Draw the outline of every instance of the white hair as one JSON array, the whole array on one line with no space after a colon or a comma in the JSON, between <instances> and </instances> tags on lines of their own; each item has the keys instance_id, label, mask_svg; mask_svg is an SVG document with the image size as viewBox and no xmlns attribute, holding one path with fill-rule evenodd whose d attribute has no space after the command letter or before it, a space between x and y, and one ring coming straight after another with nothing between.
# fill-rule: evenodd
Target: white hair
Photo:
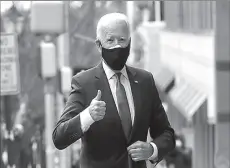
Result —
<instances>
[{"instance_id":1,"label":"white hair","mask_svg":"<svg viewBox=\"0 0 230 168\"><path fill-rule=\"evenodd\" d=\"M98 21L96 33L97 39L98 39L100 35L101 29L109 24L109 23L117 21L124 21L127 25L128 29L130 29L129 21L128 20L127 16L121 13L110 13L108 14L107 14L101 17L99 21Z\"/></svg>"}]
</instances>

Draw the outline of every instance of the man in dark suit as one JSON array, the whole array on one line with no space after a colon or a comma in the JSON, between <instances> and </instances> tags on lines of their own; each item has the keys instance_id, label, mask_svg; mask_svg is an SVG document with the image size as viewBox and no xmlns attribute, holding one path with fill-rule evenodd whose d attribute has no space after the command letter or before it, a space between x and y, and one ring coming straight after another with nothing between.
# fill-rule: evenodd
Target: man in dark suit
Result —
<instances>
[{"instance_id":1,"label":"man in dark suit","mask_svg":"<svg viewBox=\"0 0 230 168\"><path fill-rule=\"evenodd\" d=\"M82 142L80 161L81 168L146 168L145 161L149 160L153 163L158 163L169 152L174 149L175 144L174 131L171 127L163 107L156 88L152 74L146 71L125 65L127 59L129 55L131 39L130 36L129 24L126 16L119 13L112 13L104 16L99 20L97 28L97 38L96 43L101 54L102 60L100 64L93 68L75 75L72 80L72 89L67 101L64 111L53 132L53 142L58 149L64 149L76 141L81 138ZM146 142L149 128L150 134L153 139L150 143Z\"/></svg>"}]
</instances>

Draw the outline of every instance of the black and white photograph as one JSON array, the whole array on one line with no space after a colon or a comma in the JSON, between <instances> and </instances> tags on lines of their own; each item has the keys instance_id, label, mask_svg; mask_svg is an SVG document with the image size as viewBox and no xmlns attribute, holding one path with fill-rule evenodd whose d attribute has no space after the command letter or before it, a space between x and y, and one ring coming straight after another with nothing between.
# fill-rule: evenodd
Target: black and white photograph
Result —
<instances>
[{"instance_id":1,"label":"black and white photograph","mask_svg":"<svg viewBox=\"0 0 230 168\"><path fill-rule=\"evenodd\" d=\"M230 168L230 0L209 0L189 1L184 0L128 1L119 0L109 1L83 0L85 1L0 1L1 15L0 89L0 168L7 168Z\"/></svg>"}]
</instances>

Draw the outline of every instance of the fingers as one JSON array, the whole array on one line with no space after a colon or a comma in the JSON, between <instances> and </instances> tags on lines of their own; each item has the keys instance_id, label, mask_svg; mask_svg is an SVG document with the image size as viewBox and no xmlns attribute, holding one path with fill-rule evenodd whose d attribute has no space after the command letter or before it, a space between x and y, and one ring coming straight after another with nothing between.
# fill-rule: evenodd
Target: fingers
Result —
<instances>
[{"instance_id":1,"label":"fingers","mask_svg":"<svg viewBox=\"0 0 230 168\"><path fill-rule=\"evenodd\" d=\"M133 157L132 160L135 161L135 162L145 160L143 158L139 157Z\"/></svg>"},{"instance_id":2,"label":"fingers","mask_svg":"<svg viewBox=\"0 0 230 168\"><path fill-rule=\"evenodd\" d=\"M136 148L138 149L133 149L129 150L130 155L131 154L134 154L142 152L142 149L140 148Z\"/></svg>"},{"instance_id":3,"label":"fingers","mask_svg":"<svg viewBox=\"0 0 230 168\"><path fill-rule=\"evenodd\" d=\"M134 161L134 158L136 162L137 159L141 159L142 153L142 146L143 146L141 141L138 141L134 143L127 148L128 152L131 156Z\"/></svg>"},{"instance_id":4,"label":"fingers","mask_svg":"<svg viewBox=\"0 0 230 168\"><path fill-rule=\"evenodd\" d=\"M106 111L106 107L105 106L101 107L102 106L91 105L90 109L89 107L89 112L91 116L94 121L98 121L104 118Z\"/></svg>"},{"instance_id":5,"label":"fingers","mask_svg":"<svg viewBox=\"0 0 230 168\"><path fill-rule=\"evenodd\" d=\"M131 154L130 154L132 158L140 158L141 156L141 154L139 153L133 153Z\"/></svg>"},{"instance_id":6,"label":"fingers","mask_svg":"<svg viewBox=\"0 0 230 168\"><path fill-rule=\"evenodd\" d=\"M137 154L132 154L131 157L132 160L135 161L139 161L144 160L142 156L143 155Z\"/></svg>"},{"instance_id":7,"label":"fingers","mask_svg":"<svg viewBox=\"0 0 230 168\"><path fill-rule=\"evenodd\" d=\"M131 149L143 148L144 147L144 143L140 141L138 141L134 143L127 148L129 152Z\"/></svg>"},{"instance_id":8,"label":"fingers","mask_svg":"<svg viewBox=\"0 0 230 168\"><path fill-rule=\"evenodd\" d=\"M104 115L103 116L105 115L106 107L96 107L92 110L99 112L96 114L100 115Z\"/></svg>"},{"instance_id":9,"label":"fingers","mask_svg":"<svg viewBox=\"0 0 230 168\"><path fill-rule=\"evenodd\" d=\"M91 110L93 111L102 112L100 111L105 111L106 110L106 106L102 106L97 104L98 105L94 104L92 105L91 106Z\"/></svg>"},{"instance_id":10,"label":"fingers","mask_svg":"<svg viewBox=\"0 0 230 168\"><path fill-rule=\"evenodd\" d=\"M133 161L138 161L145 160L143 156L143 153L141 149L132 149L129 154L130 154L131 157Z\"/></svg>"},{"instance_id":11,"label":"fingers","mask_svg":"<svg viewBox=\"0 0 230 168\"><path fill-rule=\"evenodd\" d=\"M105 107L106 105L107 104L103 101L96 101L95 100L94 105L102 107Z\"/></svg>"},{"instance_id":12,"label":"fingers","mask_svg":"<svg viewBox=\"0 0 230 168\"><path fill-rule=\"evenodd\" d=\"M140 148L136 148L138 149L132 149L127 152L131 155L132 158L138 158L142 157L143 150Z\"/></svg>"},{"instance_id":13,"label":"fingers","mask_svg":"<svg viewBox=\"0 0 230 168\"><path fill-rule=\"evenodd\" d=\"M127 148L128 152L132 159L134 161L147 160L152 154L152 152L150 148L149 147L149 143L145 142L138 141L134 143Z\"/></svg>"}]
</instances>

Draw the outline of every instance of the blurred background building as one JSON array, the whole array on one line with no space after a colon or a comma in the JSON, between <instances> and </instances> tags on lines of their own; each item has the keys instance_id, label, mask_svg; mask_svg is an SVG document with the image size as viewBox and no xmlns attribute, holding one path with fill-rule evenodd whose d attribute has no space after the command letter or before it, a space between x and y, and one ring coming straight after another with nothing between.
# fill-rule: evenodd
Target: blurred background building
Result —
<instances>
[{"instance_id":1,"label":"blurred background building","mask_svg":"<svg viewBox=\"0 0 230 168\"><path fill-rule=\"evenodd\" d=\"M177 137L177 147L158 167L163 166L179 168L229 168L230 148L230 54L230 1L224 1L67 1L63 2L65 25L65 31L54 40L59 63L71 68L74 74L92 67L101 60L95 44L97 22L102 15L112 12L119 12L127 14L131 24L132 46L128 64L136 67L143 68L151 72L154 76L162 102L167 112L170 122L175 130ZM1 33L16 33L18 37L18 44L21 90L19 94L10 97L8 101L1 95L1 167L5 166L8 161L21 168L30 167L46 168L46 136L44 88L45 83L41 76L39 60L41 55L40 42L45 38L45 34L36 34L31 31L31 1L1 1ZM63 152L53 151L53 166L63 168L78 167L80 140ZM7 147L9 143L5 141L6 126L13 130L17 124L23 126L24 130L21 136L10 143L14 148L14 152L7 158ZM58 89L60 84L58 75L54 80L55 92L54 122L59 117L64 105L65 95ZM12 112L7 118L6 110L9 105ZM153 166L148 163L148 168ZM11 121L5 120L9 117Z\"/></svg>"},{"instance_id":2,"label":"blurred background building","mask_svg":"<svg viewBox=\"0 0 230 168\"><path fill-rule=\"evenodd\" d=\"M229 61L230 57L229 48L229 1L220 2L212 1L165 1L161 2L145 3L145 7L143 11L144 18L148 18L141 26L146 35L146 45L144 67L153 73L162 99L166 105L170 121L177 134L185 138L185 146L192 151L192 167L229 167L229 156L230 151L229 146L230 139L229 130L229 100L230 96L229 69L230 66ZM155 21L151 23L151 8L152 4L155 8ZM150 9L149 12L144 11ZM161 12L159 15L156 12ZM155 22L161 22L161 24Z\"/></svg>"}]
</instances>

